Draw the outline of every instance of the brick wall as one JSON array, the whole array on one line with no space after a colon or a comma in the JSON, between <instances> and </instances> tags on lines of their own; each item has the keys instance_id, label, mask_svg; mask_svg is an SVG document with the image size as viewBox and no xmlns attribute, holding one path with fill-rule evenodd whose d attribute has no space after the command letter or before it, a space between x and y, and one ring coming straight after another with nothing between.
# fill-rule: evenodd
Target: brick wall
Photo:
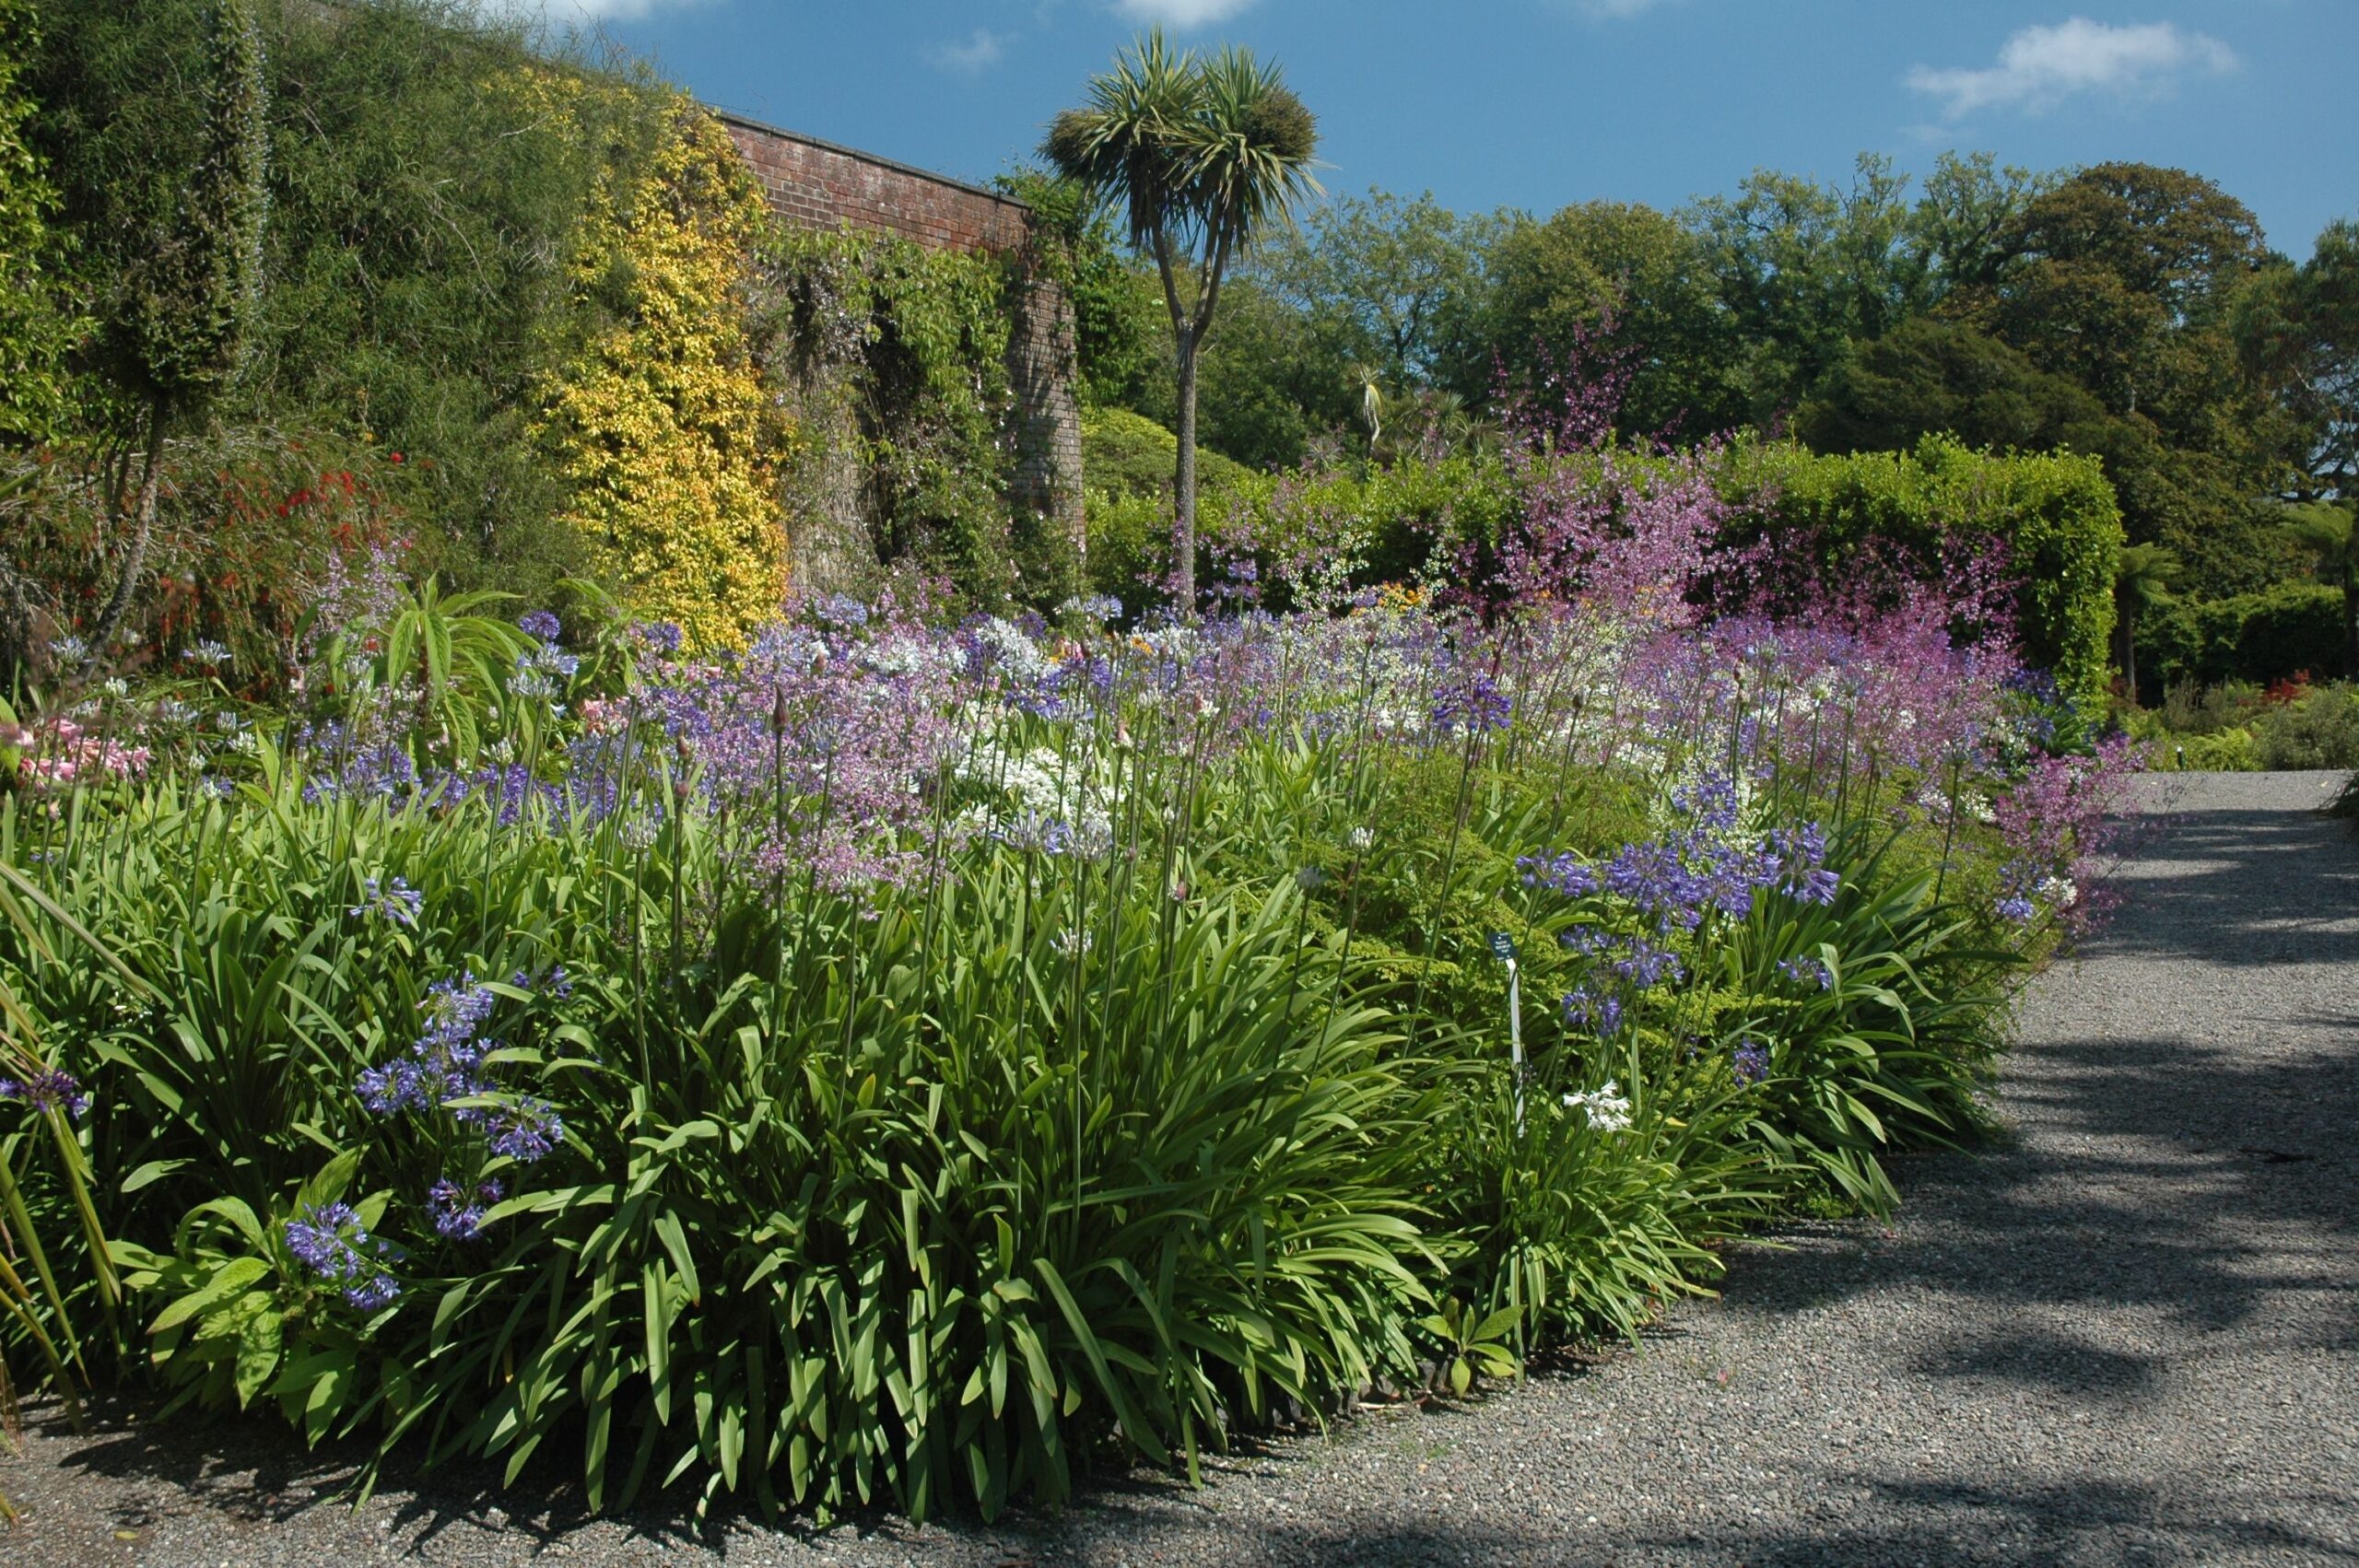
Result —
<instances>
[{"instance_id":1,"label":"brick wall","mask_svg":"<svg viewBox=\"0 0 2359 1568\"><path fill-rule=\"evenodd\" d=\"M804 227L831 230L843 226L892 232L935 249L1011 251L1022 248L1028 237L1030 213L1026 204L975 186L723 112L720 115L778 214Z\"/></svg>"},{"instance_id":2,"label":"brick wall","mask_svg":"<svg viewBox=\"0 0 2359 1568\"><path fill-rule=\"evenodd\" d=\"M722 111L720 115L775 212L790 223L824 231L847 227L897 234L931 249L1025 253L1029 241L1031 215L1027 205L987 190ZM1034 275L1020 284L1007 365L1015 398L1018 459L1012 504L1063 521L1077 543L1083 538L1079 420L1074 393L1074 330L1070 300L1054 282Z\"/></svg>"}]
</instances>

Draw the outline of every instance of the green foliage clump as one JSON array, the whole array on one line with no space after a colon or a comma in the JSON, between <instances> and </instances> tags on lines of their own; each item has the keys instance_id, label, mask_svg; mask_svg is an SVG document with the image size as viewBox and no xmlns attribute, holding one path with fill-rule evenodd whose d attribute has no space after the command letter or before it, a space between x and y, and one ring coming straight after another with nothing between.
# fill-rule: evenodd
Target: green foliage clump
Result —
<instances>
[{"instance_id":1,"label":"green foliage clump","mask_svg":"<svg viewBox=\"0 0 2359 1568\"><path fill-rule=\"evenodd\" d=\"M41 158L29 143L26 130L37 106L22 83L27 63L38 53L41 28L29 0L0 0L0 439L40 439L55 432L66 409L65 360L80 324L72 300L63 296L51 278L63 258L65 237L52 228L59 199Z\"/></svg>"},{"instance_id":2,"label":"green foliage clump","mask_svg":"<svg viewBox=\"0 0 2359 1568\"><path fill-rule=\"evenodd\" d=\"M2141 669L2168 686L2188 681L2208 685L2231 681L2265 682L2287 678L2302 672L2324 673L2340 668L2344 636L2344 596L2339 589L2314 583L2288 582L2256 592L2218 599L2181 599L2150 609L2142 616L2137 630Z\"/></svg>"},{"instance_id":3,"label":"green foliage clump","mask_svg":"<svg viewBox=\"0 0 2359 1568\"><path fill-rule=\"evenodd\" d=\"M2294 700L2272 704L2257 727L2261 765L2270 769L2359 768L2359 686L2339 683L2309 693Z\"/></svg>"}]
</instances>

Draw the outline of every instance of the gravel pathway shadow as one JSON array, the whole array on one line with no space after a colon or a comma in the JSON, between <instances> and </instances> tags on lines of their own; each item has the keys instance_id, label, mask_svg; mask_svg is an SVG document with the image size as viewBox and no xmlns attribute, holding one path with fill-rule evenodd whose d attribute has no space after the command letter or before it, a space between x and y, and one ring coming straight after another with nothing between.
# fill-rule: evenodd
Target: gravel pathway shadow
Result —
<instances>
[{"instance_id":1,"label":"gravel pathway shadow","mask_svg":"<svg viewBox=\"0 0 2359 1568\"><path fill-rule=\"evenodd\" d=\"M1811 1225L1739 1250L1723 1300L1684 1308L1637 1353L1534 1379L1467 1410L1374 1411L1327 1439L1295 1441L1222 1464L1202 1492L1151 1479L1104 1490L1064 1515L975 1526L773 1533L741 1525L699 1541L663 1523L583 1519L563 1485L503 1495L483 1476L392 1487L358 1512L323 1498L349 1470L349 1456L305 1457L266 1428L148 1431L119 1411L81 1439L45 1425L0 1480L32 1522L0 1537L0 1559L29 1562L648 1562L921 1563L999 1568L1035 1563L2359 1563L2359 838L2317 812L2340 775L2189 775L2143 780L2161 831L2123 872L2130 900L2108 932L2036 981L1997 1105L2009 1132L1990 1149L1918 1159L1902 1175L1908 1205L1893 1223Z\"/></svg>"}]
</instances>

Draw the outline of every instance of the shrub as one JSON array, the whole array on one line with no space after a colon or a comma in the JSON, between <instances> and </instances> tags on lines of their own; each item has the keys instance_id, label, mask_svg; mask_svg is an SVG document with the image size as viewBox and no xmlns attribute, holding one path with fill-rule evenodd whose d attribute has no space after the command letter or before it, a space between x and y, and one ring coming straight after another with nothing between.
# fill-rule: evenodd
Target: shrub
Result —
<instances>
[{"instance_id":1,"label":"shrub","mask_svg":"<svg viewBox=\"0 0 2359 1568\"><path fill-rule=\"evenodd\" d=\"M1909 452L1817 455L1787 442L1732 447L1721 493L1736 511L1739 539L1767 532L1807 550L1839 580L1841 567L1880 541L1929 572L1942 570L1941 542L1989 539L2005 552L2005 568L2019 582L2016 631L2028 662L2052 671L2063 690L2085 706L2100 698L2107 683L2108 637L2114 625L2114 558L2122 540L2118 507L2096 460L2069 453L2028 454L1975 451L1944 438L1928 437Z\"/></svg>"},{"instance_id":2,"label":"shrub","mask_svg":"<svg viewBox=\"0 0 2359 1568\"><path fill-rule=\"evenodd\" d=\"M1712 572L1741 601L1766 539L1783 559L1782 570L1807 591L1802 601L1773 607L1792 614L1848 586L1869 599L1913 581L1952 586L1965 562L1990 567L1994 541L2017 587L2013 631L2032 662L2052 670L2066 696L2088 708L2104 693L2113 615L2113 555L2121 541L2118 511L2099 465L2082 456L1979 453L1938 438L1910 452L1820 456L1787 442L1739 442L1717 458L1562 449L1513 464L1494 451L1409 458L1385 468L1314 462L1251 498L1251 538L1265 568L1285 581L1424 581L1461 591L1537 506L1581 493L1609 532L1662 509L1645 497L1677 491L1685 463L1700 463L1717 497L1704 542L1719 563ZM1097 485L1099 461L1125 475L1168 467L1168 442L1156 461L1109 433L1086 457L1085 473Z\"/></svg>"},{"instance_id":3,"label":"shrub","mask_svg":"<svg viewBox=\"0 0 2359 1568\"><path fill-rule=\"evenodd\" d=\"M2294 700L2272 705L2259 720L2257 738L2261 765L2269 769L2309 769L2359 767L2359 685L2338 684L2313 691Z\"/></svg>"},{"instance_id":4,"label":"shrub","mask_svg":"<svg viewBox=\"0 0 2359 1568\"><path fill-rule=\"evenodd\" d=\"M721 123L683 99L657 128L644 168L623 170L600 185L574 243L569 273L575 298L596 322L578 357L545 379L536 436L569 486L566 517L581 539L593 578L644 614L678 623L697 647L737 646L775 612L786 591L786 543L773 490L766 400L746 330L744 291L751 277L754 246L769 220L760 194ZM581 78L533 72L517 90L562 123L581 98L604 89Z\"/></svg>"},{"instance_id":5,"label":"shrub","mask_svg":"<svg viewBox=\"0 0 2359 1568\"><path fill-rule=\"evenodd\" d=\"M2306 672L2326 672L2339 668L2342 648L2342 596L2338 589L2311 583L2283 583L2258 592L2211 601L2183 600L2146 612L2139 626L2142 669L2150 671L2167 688L2188 681L2207 685L2234 681L2266 683Z\"/></svg>"}]
</instances>

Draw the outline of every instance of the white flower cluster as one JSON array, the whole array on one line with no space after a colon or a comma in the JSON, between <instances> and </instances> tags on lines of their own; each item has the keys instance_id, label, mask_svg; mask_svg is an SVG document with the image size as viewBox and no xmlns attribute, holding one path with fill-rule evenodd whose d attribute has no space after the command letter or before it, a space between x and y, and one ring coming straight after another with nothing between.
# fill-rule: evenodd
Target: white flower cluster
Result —
<instances>
[{"instance_id":1,"label":"white flower cluster","mask_svg":"<svg viewBox=\"0 0 2359 1568\"><path fill-rule=\"evenodd\" d=\"M1050 664L1037 645L1019 627L1003 618L991 615L975 627L974 634L980 643L992 655L999 669L1011 680L1022 685L1036 682L1048 673Z\"/></svg>"},{"instance_id":2,"label":"white flower cluster","mask_svg":"<svg viewBox=\"0 0 2359 1568\"><path fill-rule=\"evenodd\" d=\"M854 656L862 667L888 677L906 677L922 675L945 675L953 673L958 661L956 648L939 641L923 640L904 635L894 635L876 642L862 645Z\"/></svg>"},{"instance_id":3,"label":"white flower cluster","mask_svg":"<svg viewBox=\"0 0 2359 1568\"><path fill-rule=\"evenodd\" d=\"M1959 818L1987 825L1996 823L1996 813L1988 794L1969 788L1958 790L1955 804ZM1946 818L1951 809L1950 797L1940 784L1929 784L1918 794L1917 802L1920 808L1938 820Z\"/></svg>"},{"instance_id":4,"label":"white flower cluster","mask_svg":"<svg viewBox=\"0 0 2359 1568\"><path fill-rule=\"evenodd\" d=\"M1598 1090L1563 1095L1563 1105L1569 1110L1583 1111L1590 1130L1611 1132L1625 1130L1632 1125L1632 1102L1619 1092L1616 1081L1610 1080Z\"/></svg>"},{"instance_id":5,"label":"white flower cluster","mask_svg":"<svg viewBox=\"0 0 2359 1568\"><path fill-rule=\"evenodd\" d=\"M1097 765L1088 756L1065 755L1043 746L1019 752L991 740L971 747L955 765L954 773L959 782L1004 798L1002 810L970 804L955 823L961 833L1003 840L1020 848L1099 858L1111 850L1113 834L1106 790Z\"/></svg>"},{"instance_id":6,"label":"white flower cluster","mask_svg":"<svg viewBox=\"0 0 2359 1568\"><path fill-rule=\"evenodd\" d=\"M2065 877L2051 875L2038 883L2035 891L2040 899L2056 908L2069 908L2076 904L2080 895L2080 890L2072 881Z\"/></svg>"}]
</instances>

